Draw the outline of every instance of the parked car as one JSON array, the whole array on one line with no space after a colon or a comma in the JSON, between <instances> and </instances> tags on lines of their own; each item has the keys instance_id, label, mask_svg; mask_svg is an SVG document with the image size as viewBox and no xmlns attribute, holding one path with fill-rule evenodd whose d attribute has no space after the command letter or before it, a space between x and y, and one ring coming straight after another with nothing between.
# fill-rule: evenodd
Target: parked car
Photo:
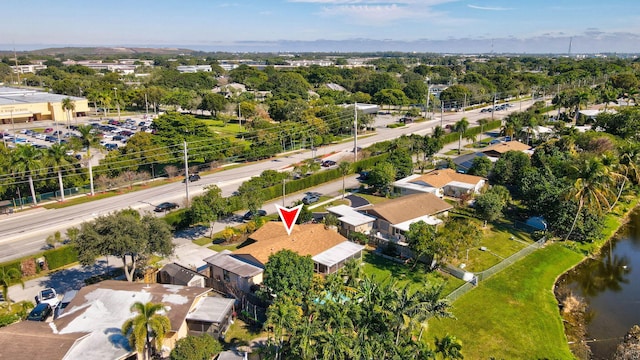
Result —
<instances>
[{"instance_id":1,"label":"parked car","mask_svg":"<svg viewBox=\"0 0 640 360\"><path fill-rule=\"evenodd\" d=\"M34 321L46 321L47 318L51 315L53 310L52 310L51 306L47 303L40 303L34 307L31 311L27 317L27 320Z\"/></svg>"},{"instance_id":2,"label":"parked car","mask_svg":"<svg viewBox=\"0 0 640 360\"><path fill-rule=\"evenodd\" d=\"M74 297L77 295L78 291L76 290L70 290L66 292L65 293L60 303L56 308L54 312L54 317L56 318L60 316L64 311Z\"/></svg>"},{"instance_id":3,"label":"parked car","mask_svg":"<svg viewBox=\"0 0 640 360\"><path fill-rule=\"evenodd\" d=\"M44 131L44 133L49 133L53 132L54 129L52 128L46 128Z\"/></svg>"},{"instance_id":4,"label":"parked car","mask_svg":"<svg viewBox=\"0 0 640 360\"><path fill-rule=\"evenodd\" d=\"M190 174L188 179L190 183L191 182L192 182L200 180L201 178L199 174ZM186 179L183 179L182 183L186 182Z\"/></svg>"},{"instance_id":5,"label":"parked car","mask_svg":"<svg viewBox=\"0 0 640 360\"><path fill-rule=\"evenodd\" d=\"M307 193L307 194L302 200L303 204L304 204L308 205L319 201L320 197L320 194L318 193Z\"/></svg>"},{"instance_id":6,"label":"parked car","mask_svg":"<svg viewBox=\"0 0 640 360\"><path fill-rule=\"evenodd\" d=\"M157 212L169 211L175 209L179 207L179 205L175 203L171 202L163 202L155 207L154 211Z\"/></svg>"},{"instance_id":7,"label":"parked car","mask_svg":"<svg viewBox=\"0 0 640 360\"><path fill-rule=\"evenodd\" d=\"M107 143L104 145L106 149L110 151L112 150L116 150L118 147L119 146L115 143Z\"/></svg>"},{"instance_id":8,"label":"parked car","mask_svg":"<svg viewBox=\"0 0 640 360\"><path fill-rule=\"evenodd\" d=\"M243 215L243 220L247 221L251 220L255 217L262 217L267 215L267 212L264 210L257 210L255 214L251 211L249 211Z\"/></svg>"},{"instance_id":9,"label":"parked car","mask_svg":"<svg viewBox=\"0 0 640 360\"><path fill-rule=\"evenodd\" d=\"M36 295L36 303L41 304L41 303L45 303L49 304L52 308L54 308L58 305L60 301L59 300L56 292L55 289L51 288L46 288L42 290Z\"/></svg>"}]
</instances>

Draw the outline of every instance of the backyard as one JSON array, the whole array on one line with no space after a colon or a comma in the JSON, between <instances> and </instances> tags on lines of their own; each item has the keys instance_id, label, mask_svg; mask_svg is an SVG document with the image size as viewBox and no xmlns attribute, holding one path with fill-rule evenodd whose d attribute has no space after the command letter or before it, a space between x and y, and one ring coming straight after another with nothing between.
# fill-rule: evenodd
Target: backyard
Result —
<instances>
[{"instance_id":1,"label":"backyard","mask_svg":"<svg viewBox=\"0 0 640 360\"><path fill-rule=\"evenodd\" d=\"M486 359L490 358L503 359L538 359L542 358L555 359L573 359L568 346L562 322L558 312L558 305L552 290L557 277L582 259L581 255L559 244L552 244L533 253L484 282L481 282L477 288L461 297L453 303L453 313L457 319L433 319L429 321L429 335L440 338L450 333L462 341L464 358L475 359Z\"/></svg>"}]
</instances>

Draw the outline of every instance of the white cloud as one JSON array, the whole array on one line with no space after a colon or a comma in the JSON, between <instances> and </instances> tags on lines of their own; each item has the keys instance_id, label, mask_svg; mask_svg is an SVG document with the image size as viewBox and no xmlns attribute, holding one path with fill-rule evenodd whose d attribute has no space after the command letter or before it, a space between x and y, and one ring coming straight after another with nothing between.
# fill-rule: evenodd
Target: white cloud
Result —
<instances>
[{"instance_id":1,"label":"white cloud","mask_svg":"<svg viewBox=\"0 0 640 360\"><path fill-rule=\"evenodd\" d=\"M457 0L400 0L396 1L364 0L289 0L295 2L315 3L323 6L317 14L327 17L342 17L348 22L360 24L373 25L378 25L387 24L407 19L418 19L433 18L437 16L445 18L448 17L446 13L434 10L435 5L451 2Z\"/></svg>"},{"instance_id":2,"label":"white cloud","mask_svg":"<svg viewBox=\"0 0 640 360\"><path fill-rule=\"evenodd\" d=\"M513 8L495 7L490 7L480 6L468 4L467 6L470 8L481 10L494 11L504 11L513 10Z\"/></svg>"}]
</instances>

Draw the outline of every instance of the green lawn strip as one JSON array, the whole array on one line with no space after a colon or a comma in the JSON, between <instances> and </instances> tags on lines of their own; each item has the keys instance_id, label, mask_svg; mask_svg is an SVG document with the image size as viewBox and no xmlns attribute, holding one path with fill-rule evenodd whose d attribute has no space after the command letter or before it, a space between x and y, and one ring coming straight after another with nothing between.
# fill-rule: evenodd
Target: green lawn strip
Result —
<instances>
[{"instance_id":1,"label":"green lawn strip","mask_svg":"<svg viewBox=\"0 0 640 360\"><path fill-rule=\"evenodd\" d=\"M463 284L463 281L448 275L437 272L426 272L424 269L424 264L419 264L414 268L410 265L406 265L400 264L376 255L370 252L365 252L363 259L365 263L363 270L365 274L371 276L376 280L383 283L396 279L399 286L403 286L408 282L412 283L412 289L415 290L419 287L429 284L439 284L446 282L443 296L448 294Z\"/></svg>"},{"instance_id":2,"label":"green lawn strip","mask_svg":"<svg viewBox=\"0 0 640 360\"><path fill-rule=\"evenodd\" d=\"M269 335L265 332L261 331L261 327L254 325L250 325L239 319L235 319L233 324L229 328L226 333L224 339L227 348L233 347L244 346L248 345L252 339L257 338L266 337Z\"/></svg>"},{"instance_id":3,"label":"green lawn strip","mask_svg":"<svg viewBox=\"0 0 640 360\"><path fill-rule=\"evenodd\" d=\"M316 213L320 213L327 212L326 208L335 206L340 205L349 205L349 201L347 200L335 200L331 202L317 207L315 207L311 210Z\"/></svg>"},{"instance_id":4,"label":"green lawn strip","mask_svg":"<svg viewBox=\"0 0 640 360\"><path fill-rule=\"evenodd\" d=\"M235 250L242 244L240 243L237 243L233 244L213 244L207 247L210 249L215 251L220 252L224 250L234 251Z\"/></svg>"},{"instance_id":5,"label":"green lawn strip","mask_svg":"<svg viewBox=\"0 0 640 360\"><path fill-rule=\"evenodd\" d=\"M457 149L453 149L445 152L444 155L463 155L472 153L474 152L469 150L465 150L463 149L459 154Z\"/></svg>"},{"instance_id":6,"label":"green lawn strip","mask_svg":"<svg viewBox=\"0 0 640 360\"><path fill-rule=\"evenodd\" d=\"M391 200L388 198L377 196L367 194L363 194L359 193L354 195L361 197L368 201L369 203L374 204Z\"/></svg>"},{"instance_id":7,"label":"green lawn strip","mask_svg":"<svg viewBox=\"0 0 640 360\"><path fill-rule=\"evenodd\" d=\"M558 310L558 305L552 291L556 278L579 262L583 257L559 244L551 244L528 256L484 282L475 289L458 299L453 305L453 313L457 319L433 319L429 321L429 337L440 337L450 334L457 336L463 342L463 353L466 359L487 359L491 357L498 359L572 359Z\"/></svg>"}]
</instances>

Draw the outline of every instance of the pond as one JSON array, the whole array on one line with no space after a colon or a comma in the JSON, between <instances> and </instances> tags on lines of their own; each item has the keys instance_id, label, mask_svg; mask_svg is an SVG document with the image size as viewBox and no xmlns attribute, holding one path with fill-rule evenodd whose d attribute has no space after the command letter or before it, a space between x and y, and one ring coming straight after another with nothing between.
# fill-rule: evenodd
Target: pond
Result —
<instances>
[{"instance_id":1,"label":"pond","mask_svg":"<svg viewBox=\"0 0 640 360\"><path fill-rule=\"evenodd\" d=\"M631 214L629 223L622 228L618 239L605 245L599 257L585 262L562 278L562 282L571 289L573 293L585 299L589 307L587 319L587 338L593 354L593 359L611 359L619 342L632 326L640 323L640 207Z\"/></svg>"}]
</instances>

